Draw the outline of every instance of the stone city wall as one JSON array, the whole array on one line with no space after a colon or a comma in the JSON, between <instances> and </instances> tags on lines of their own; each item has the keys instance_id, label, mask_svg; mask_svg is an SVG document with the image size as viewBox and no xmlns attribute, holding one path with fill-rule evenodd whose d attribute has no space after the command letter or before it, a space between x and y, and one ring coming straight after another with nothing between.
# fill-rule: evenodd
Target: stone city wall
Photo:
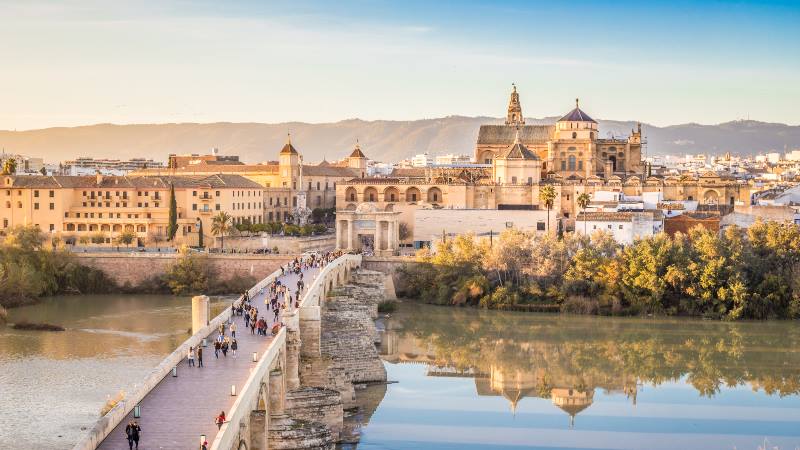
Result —
<instances>
[{"instance_id":1,"label":"stone city wall","mask_svg":"<svg viewBox=\"0 0 800 450\"><path fill-rule=\"evenodd\" d=\"M247 249L251 250L262 249L268 249L273 250L276 246L280 253L294 253L298 254L306 252L317 251L324 252L333 250L335 246L335 234L331 233L317 236L301 237L271 236L267 235L261 236L226 236L224 240L225 248Z\"/></svg>"},{"instance_id":2,"label":"stone city wall","mask_svg":"<svg viewBox=\"0 0 800 450\"><path fill-rule=\"evenodd\" d=\"M78 263L101 270L117 283L121 285L128 284L136 286L156 275L164 274L175 262L178 255L174 254L130 253L75 253ZM217 274L226 274L226 279L235 275L244 276L252 276L259 280L266 277L283 265L297 256L291 254L269 255L237 254L208 254L211 267Z\"/></svg>"}]
</instances>

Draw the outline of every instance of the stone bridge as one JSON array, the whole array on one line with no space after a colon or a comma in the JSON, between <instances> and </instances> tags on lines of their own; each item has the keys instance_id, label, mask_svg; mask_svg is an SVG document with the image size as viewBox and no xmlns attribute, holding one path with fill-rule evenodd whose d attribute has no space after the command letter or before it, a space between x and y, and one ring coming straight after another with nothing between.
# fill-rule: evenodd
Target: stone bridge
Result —
<instances>
[{"instance_id":1,"label":"stone bridge","mask_svg":"<svg viewBox=\"0 0 800 450\"><path fill-rule=\"evenodd\" d=\"M291 448L332 449L343 433L343 409L355 404L354 383L386 382L386 374L375 346L377 335L374 324L378 303L385 298L385 277L382 273L361 269L361 255L343 255L320 269L313 269L306 273L307 287L298 308L290 307L282 312L281 321L285 326L272 338L252 338L241 323L237 336L242 342L237 360L214 358L213 349L204 354L206 368L184 368L188 347L202 345L203 339L212 338L220 324L241 319L231 315L230 308L209 322L164 360L138 390L121 402L100 420L75 450L99 448L128 448L124 438L124 427L133 417L134 406L140 405L143 448L200 448L200 439L206 439L211 449L287 449ZM250 289L253 306L266 308L258 292L276 278L291 287L296 278L282 277L278 270ZM225 411L227 420L218 430L212 420L221 409ZM176 366L179 377L170 376Z\"/></svg>"}]
</instances>

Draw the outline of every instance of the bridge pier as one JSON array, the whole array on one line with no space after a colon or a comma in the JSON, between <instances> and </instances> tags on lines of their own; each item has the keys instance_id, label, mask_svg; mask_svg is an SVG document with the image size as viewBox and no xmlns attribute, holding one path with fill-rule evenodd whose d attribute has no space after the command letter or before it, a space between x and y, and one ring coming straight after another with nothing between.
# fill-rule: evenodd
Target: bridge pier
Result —
<instances>
[{"instance_id":1,"label":"bridge pier","mask_svg":"<svg viewBox=\"0 0 800 450\"><path fill-rule=\"evenodd\" d=\"M286 349L286 391L300 388L299 369L299 363L301 343L299 314L296 310L284 316L284 322L287 328Z\"/></svg>"},{"instance_id":2,"label":"bridge pier","mask_svg":"<svg viewBox=\"0 0 800 450\"><path fill-rule=\"evenodd\" d=\"M271 414L283 414L285 407L285 384L283 372L279 367L271 371L269 375L269 402L268 409Z\"/></svg>"},{"instance_id":3,"label":"bridge pier","mask_svg":"<svg viewBox=\"0 0 800 450\"><path fill-rule=\"evenodd\" d=\"M210 316L210 304L209 297L205 295L200 295L192 297L192 335L196 334L203 328L208 325Z\"/></svg>"}]
</instances>

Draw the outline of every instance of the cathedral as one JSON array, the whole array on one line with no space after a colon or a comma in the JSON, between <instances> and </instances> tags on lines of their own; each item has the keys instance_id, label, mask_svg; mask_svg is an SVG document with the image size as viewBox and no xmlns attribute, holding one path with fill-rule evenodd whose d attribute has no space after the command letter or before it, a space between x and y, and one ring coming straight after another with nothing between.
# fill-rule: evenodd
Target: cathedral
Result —
<instances>
[{"instance_id":1,"label":"cathedral","mask_svg":"<svg viewBox=\"0 0 800 450\"><path fill-rule=\"evenodd\" d=\"M510 96L505 125L481 125L475 149L475 162L494 165L496 159L503 157L510 146L519 144L530 151L540 163L539 169L542 179L555 175L569 179L587 178L597 176L607 179L614 175L625 178L631 175L639 175L643 174L641 124L626 138L599 138L597 122L580 108L576 98L575 108L560 119L553 125L526 125L522 110L519 94L515 85Z\"/></svg>"}]
</instances>

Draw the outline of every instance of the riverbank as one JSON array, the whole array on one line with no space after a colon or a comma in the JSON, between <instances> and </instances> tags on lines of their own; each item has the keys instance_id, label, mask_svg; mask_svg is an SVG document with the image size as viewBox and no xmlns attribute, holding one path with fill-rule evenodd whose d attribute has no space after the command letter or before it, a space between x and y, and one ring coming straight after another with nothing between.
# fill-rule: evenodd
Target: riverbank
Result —
<instances>
[{"instance_id":1,"label":"riverbank","mask_svg":"<svg viewBox=\"0 0 800 450\"><path fill-rule=\"evenodd\" d=\"M512 229L505 231L494 241L467 235L437 243L435 254L424 250L417 255L416 262L399 268L397 274L407 296L442 305L476 306L487 309L540 311L603 315L655 315L700 317L719 320L764 319L800 319L800 229L794 225L770 222L756 224L747 230L731 227L721 235L696 227L687 235L677 234L673 237L663 234L639 240L628 246L618 245L609 233L599 231L590 238L568 234L561 238L531 234Z\"/></svg>"}]
</instances>

